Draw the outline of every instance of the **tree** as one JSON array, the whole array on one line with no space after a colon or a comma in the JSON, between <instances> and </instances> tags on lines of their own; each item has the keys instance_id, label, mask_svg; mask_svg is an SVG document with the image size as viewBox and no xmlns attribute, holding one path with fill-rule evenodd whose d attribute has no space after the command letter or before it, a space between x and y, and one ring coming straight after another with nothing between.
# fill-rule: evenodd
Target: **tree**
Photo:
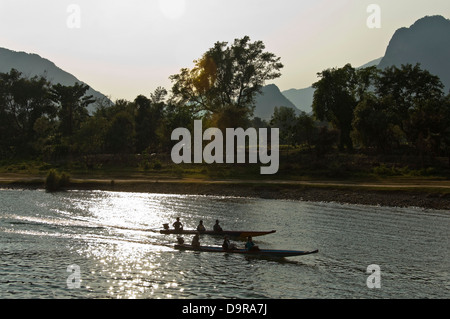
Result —
<instances>
[{"instance_id":1,"label":"tree","mask_svg":"<svg viewBox=\"0 0 450 319\"><path fill-rule=\"evenodd\" d=\"M413 65L403 65L399 68L395 66L389 67L383 70L376 82L376 92L379 97L384 99L389 98L391 102L390 109L395 118L391 119L408 135L408 128L404 126L408 120L410 113L416 106L421 104L421 101L430 100L440 100L443 96L443 85L438 77L433 75L429 71L420 69L420 64Z\"/></svg>"},{"instance_id":2,"label":"tree","mask_svg":"<svg viewBox=\"0 0 450 319\"><path fill-rule=\"evenodd\" d=\"M109 128L106 133L105 140L106 151L115 154L129 154L135 152L135 130L134 121L132 115L125 111L121 111L115 115Z\"/></svg>"},{"instance_id":3,"label":"tree","mask_svg":"<svg viewBox=\"0 0 450 319\"><path fill-rule=\"evenodd\" d=\"M182 68L179 74L173 75L170 78L173 83L172 92L173 103L180 103L192 109L193 113L218 113L223 109L232 106L243 110L246 116L252 114L256 95L260 93L265 81L277 78L282 74L278 71L284 66L280 62L280 58L269 52L265 52L265 46L262 41L250 42L250 37L246 36L241 39L236 39L231 46L226 42L218 42L199 59L194 61L195 65L192 69Z\"/></svg>"},{"instance_id":4,"label":"tree","mask_svg":"<svg viewBox=\"0 0 450 319\"><path fill-rule=\"evenodd\" d=\"M88 116L87 107L96 100L91 96L93 95L85 96L85 95L89 87L88 85L76 82L74 86L64 86L60 84L53 85L51 89L51 99L60 106L58 117L60 118L60 130L63 135L71 137L76 130L80 128L81 124Z\"/></svg>"},{"instance_id":5,"label":"tree","mask_svg":"<svg viewBox=\"0 0 450 319\"><path fill-rule=\"evenodd\" d=\"M148 98L143 95L139 95L134 101L135 106L136 110L135 114L136 132L136 140L137 152L140 153L147 148L153 138L154 140L154 129L150 122L150 112L151 102Z\"/></svg>"},{"instance_id":6,"label":"tree","mask_svg":"<svg viewBox=\"0 0 450 319\"><path fill-rule=\"evenodd\" d=\"M163 150L168 151L178 142L171 140L171 135L174 129L182 127L189 129L192 133L193 129L193 122L195 118L189 109L178 105L173 104L169 102L166 106L164 111L163 132L161 135L161 145Z\"/></svg>"},{"instance_id":7,"label":"tree","mask_svg":"<svg viewBox=\"0 0 450 319\"><path fill-rule=\"evenodd\" d=\"M56 110L52 102L49 98L49 82L43 77L24 78L19 71L13 69L8 73L4 73L0 74L0 131L1 136L0 152L11 153L19 152L23 155L30 155L35 151L34 146L38 138L34 129L37 121L42 122L46 120L50 121L54 119L56 115Z\"/></svg>"},{"instance_id":8,"label":"tree","mask_svg":"<svg viewBox=\"0 0 450 319\"><path fill-rule=\"evenodd\" d=\"M265 120L260 118L261 117L254 117L251 121L250 123L251 127L258 129L261 128L270 128L270 124Z\"/></svg>"},{"instance_id":9,"label":"tree","mask_svg":"<svg viewBox=\"0 0 450 319\"><path fill-rule=\"evenodd\" d=\"M355 70L349 63L342 68L338 69L328 69L317 74L321 79L312 85L315 89L313 103L313 111L316 117L320 120L327 120L333 124L336 128L340 130L340 136L339 147L342 151L346 147L351 151L353 147L350 135L354 109L357 105L357 101L355 95Z\"/></svg>"},{"instance_id":10,"label":"tree","mask_svg":"<svg viewBox=\"0 0 450 319\"><path fill-rule=\"evenodd\" d=\"M445 98L444 102L445 104L445 113L441 115L446 119L446 123L441 142L441 147L445 155L448 156L448 163L450 167L450 92Z\"/></svg>"},{"instance_id":11,"label":"tree","mask_svg":"<svg viewBox=\"0 0 450 319\"><path fill-rule=\"evenodd\" d=\"M165 104L163 100L167 92L161 88L157 88L153 94L151 94L151 99L150 99L140 94L134 101L136 109L135 119L136 127L136 150L139 154L149 147L156 148L160 146L160 136L159 132L161 128L164 115Z\"/></svg>"},{"instance_id":12,"label":"tree","mask_svg":"<svg viewBox=\"0 0 450 319\"><path fill-rule=\"evenodd\" d=\"M323 126L318 128L317 134L313 139L313 143L316 154L318 158L324 158L328 154L332 152L338 140L338 132L325 126Z\"/></svg>"},{"instance_id":13,"label":"tree","mask_svg":"<svg viewBox=\"0 0 450 319\"><path fill-rule=\"evenodd\" d=\"M151 101L153 104L164 103L165 101L165 99L168 93L166 89L162 87L157 87L154 92L150 94Z\"/></svg>"},{"instance_id":14,"label":"tree","mask_svg":"<svg viewBox=\"0 0 450 319\"><path fill-rule=\"evenodd\" d=\"M110 121L104 117L99 114L101 113L95 113L94 116L90 117L83 122L80 128L77 132L75 137L77 150L78 150L80 154L87 155L100 154L104 153L105 149L105 143L106 135L111 125Z\"/></svg>"},{"instance_id":15,"label":"tree","mask_svg":"<svg viewBox=\"0 0 450 319\"><path fill-rule=\"evenodd\" d=\"M239 127L246 128L250 126L250 122L247 116L248 115L246 109L240 108L235 105L229 105L223 107L217 112L211 115L209 122L209 126L219 128L223 133L228 128Z\"/></svg>"},{"instance_id":16,"label":"tree","mask_svg":"<svg viewBox=\"0 0 450 319\"><path fill-rule=\"evenodd\" d=\"M372 67L355 70L349 63L341 68L328 69L318 74L321 79L312 85L315 89L313 104L313 111L316 117L320 120L327 120L340 132L339 141L339 150L345 150L343 149L353 150L353 144L350 136L355 108L362 99L371 91L378 74L377 68Z\"/></svg>"},{"instance_id":17,"label":"tree","mask_svg":"<svg viewBox=\"0 0 450 319\"><path fill-rule=\"evenodd\" d=\"M311 149L314 135L316 131L315 123L313 117L309 115L304 112L300 112L302 113L297 117L295 128L295 140L300 144L306 144L310 150Z\"/></svg>"},{"instance_id":18,"label":"tree","mask_svg":"<svg viewBox=\"0 0 450 319\"><path fill-rule=\"evenodd\" d=\"M390 105L390 100L384 100L379 98L373 94L367 96L356 106L354 113L354 118L352 123L354 130L353 135L356 141L362 146L366 148L375 147L378 152L386 153L390 149L395 141L394 134L395 136L392 119L392 115L389 109Z\"/></svg>"},{"instance_id":19,"label":"tree","mask_svg":"<svg viewBox=\"0 0 450 319\"><path fill-rule=\"evenodd\" d=\"M292 108L282 106L280 107L275 107L270 123L271 126L279 128L279 134L281 144L290 145L295 145L295 131L297 123L297 119L296 117L295 110Z\"/></svg>"},{"instance_id":20,"label":"tree","mask_svg":"<svg viewBox=\"0 0 450 319\"><path fill-rule=\"evenodd\" d=\"M423 163L425 154L433 156L440 156L445 148L445 144L446 136L449 132L450 122L450 103L449 105L448 100L443 97L438 99L431 99L417 101L417 104L410 111L409 116L404 125L405 129L408 133L408 138L418 151Z\"/></svg>"}]
</instances>

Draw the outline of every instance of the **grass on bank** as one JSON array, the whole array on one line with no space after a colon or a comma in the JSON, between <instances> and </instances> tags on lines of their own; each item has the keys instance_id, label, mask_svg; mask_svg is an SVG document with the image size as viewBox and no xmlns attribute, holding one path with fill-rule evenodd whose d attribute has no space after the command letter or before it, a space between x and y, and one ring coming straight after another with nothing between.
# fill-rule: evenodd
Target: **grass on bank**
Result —
<instances>
[{"instance_id":1,"label":"grass on bank","mask_svg":"<svg viewBox=\"0 0 450 319\"><path fill-rule=\"evenodd\" d=\"M49 188L62 187L73 179L103 179L110 180L131 179L140 180L151 179L155 180L172 179L214 180L297 181L320 181L379 182L402 183L415 182L450 181L450 167L447 158L440 158L426 159L415 156L395 155L386 156L342 153L336 152L320 157L301 148L291 148L281 147L278 173L274 175L260 175L260 168L265 164L174 164L168 154L159 154L153 157L145 157L136 155L120 156L111 156L101 155L51 163L40 160L0 160L0 175L17 179L18 175L30 179L48 179Z\"/></svg>"}]
</instances>

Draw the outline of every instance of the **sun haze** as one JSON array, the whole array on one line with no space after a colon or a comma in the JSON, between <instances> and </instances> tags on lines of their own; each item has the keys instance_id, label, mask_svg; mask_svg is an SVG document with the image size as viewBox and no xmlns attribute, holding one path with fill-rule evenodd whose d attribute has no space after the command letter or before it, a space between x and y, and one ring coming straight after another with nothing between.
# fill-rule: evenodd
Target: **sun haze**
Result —
<instances>
[{"instance_id":1,"label":"sun haze","mask_svg":"<svg viewBox=\"0 0 450 319\"><path fill-rule=\"evenodd\" d=\"M426 15L442 15L449 19L450 7L448 0L418 1L399 0L395 1L380 0L375 3L381 8L381 27L372 29L367 26L368 13L367 9L374 1L348 0L327 0L311 1L285 0L281 1L267 0L224 1L214 0L104 0L94 1L80 0L50 1L2 0L0 4L0 46L13 50L39 54L113 99L123 98L131 100L140 94L147 95L159 86L172 87L168 76L178 73L181 68L188 67L217 41L230 41L248 35L253 41L260 40L264 42L268 51L280 56L285 66L281 77L275 81L281 90L309 87L317 78L316 73L330 67L339 67L349 63L357 67L383 56L390 39L398 28L407 27ZM74 4L79 12L67 10Z\"/></svg>"}]
</instances>

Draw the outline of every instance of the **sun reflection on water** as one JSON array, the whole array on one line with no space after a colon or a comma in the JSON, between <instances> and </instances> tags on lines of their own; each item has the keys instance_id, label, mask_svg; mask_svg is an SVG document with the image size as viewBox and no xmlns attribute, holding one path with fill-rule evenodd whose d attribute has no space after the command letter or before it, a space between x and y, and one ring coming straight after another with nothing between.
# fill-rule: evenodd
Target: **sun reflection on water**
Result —
<instances>
[{"instance_id":1,"label":"sun reflection on water","mask_svg":"<svg viewBox=\"0 0 450 319\"><path fill-rule=\"evenodd\" d=\"M170 298L183 296L186 292L186 286L190 281L191 273L184 270L185 266L180 262L179 253L173 250L175 237L161 235L157 230L161 229L162 224L173 221L175 217L182 216L186 228L195 228L199 218L205 218L197 212L202 210L202 199L187 196L133 193L99 192L94 192L91 200L87 203L80 200L77 204L78 209L82 209L88 219L104 227L103 236L96 235L88 240L80 254L95 262L96 273L90 273L97 284L102 283L93 276L104 278L103 286L94 289L102 289L112 298L141 298L150 296L156 298ZM203 267L200 260L195 261L195 256L194 263L199 262L198 269L202 273ZM194 291L201 288L194 284ZM206 210L216 209L213 205ZM208 222L212 225L213 219Z\"/></svg>"},{"instance_id":2,"label":"sun reflection on water","mask_svg":"<svg viewBox=\"0 0 450 319\"><path fill-rule=\"evenodd\" d=\"M124 298L131 299L146 296L152 296L168 298L172 297L171 291L183 292L184 288L179 286L183 273L174 276L167 272L168 265L172 262L173 256L172 243L165 237L154 230L161 229L162 224L172 220L176 214L176 208L171 205L170 198L166 201L159 195L150 194L130 193L98 192L89 203L79 201L75 207L88 213L86 218L95 223L104 226L104 236L95 235L89 238L78 253L95 262L94 269L89 275L93 282L99 283L98 277L104 278L103 287L96 287L96 289L103 289L112 298Z\"/></svg>"},{"instance_id":3,"label":"sun reflection on water","mask_svg":"<svg viewBox=\"0 0 450 319\"><path fill-rule=\"evenodd\" d=\"M352 298L356 296L371 298L373 291L367 291L365 283L349 286L349 282L361 281L361 271L377 257L393 264L386 272L384 288L377 295L382 298L401 298L413 296L424 298L448 296L441 264L448 262L448 248L442 240L448 233L449 212L414 209L371 207L330 203L304 203L250 199L223 198L215 196L173 195L85 191L70 191L52 194L41 191L8 191L0 193L1 200L6 203L0 209L1 278L6 289L0 289L0 295L9 298L240 298ZM229 254L212 254L174 250L177 235L163 235L158 232L163 223L172 222L177 217L181 217L185 228L195 228L201 218L208 229L218 218L224 228L265 230L269 227L278 230L274 235L257 238L257 245L271 249L320 248L319 254L281 262ZM80 266L80 289L67 289L68 265ZM221 239L202 235L201 244L220 245ZM367 225L371 225L371 232L364 231ZM411 281L411 270L416 279ZM388 285L393 279L396 285ZM428 249L433 246L432 255Z\"/></svg>"},{"instance_id":4,"label":"sun reflection on water","mask_svg":"<svg viewBox=\"0 0 450 319\"><path fill-rule=\"evenodd\" d=\"M108 294L114 298L138 298L149 293L153 294L155 290L159 290L160 284L156 279L161 277L161 258L162 250L154 246L131 243L123 243L125 244L105 245L99 245L95 247L90 247L89 250L93 260L98 260L94 267L97 269L93 276L100 277L107 279L105 283L108 287ZM171 287L177 287L175 282Z\"/></svg>"}]
</instances>

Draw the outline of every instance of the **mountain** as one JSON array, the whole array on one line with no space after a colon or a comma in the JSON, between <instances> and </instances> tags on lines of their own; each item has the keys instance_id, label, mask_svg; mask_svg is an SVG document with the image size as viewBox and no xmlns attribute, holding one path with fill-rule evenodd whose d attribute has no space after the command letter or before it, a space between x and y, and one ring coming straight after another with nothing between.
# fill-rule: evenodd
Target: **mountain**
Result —
<instances>
[{"instance_id":1,"label":"mountain","mask_svg":"<svg viewBox=\"0 0 450 319\"><path fill-rule=\"evenodd\" d=\"M450 91L450 21L441 16L428 16L418 20L409 28L400 28L394 34L388 46L384 57L369 62L358 68L363 68L373 66L377 66L381 69L394 65L399 67L403 64L413 64L420 63L422 68L427 70L433 74L439 76L445 87L445 92ZM297 108L308 113L312 111L312 105L314 90L312 87L301 89L292 89L281 92L282 94L295 104Z\"/></svg>"},{"instance_id":2,"label":"mountain","mask_svg":"<svg viewBox=\"0 0 450 319\"><path fill-rule=\"evenodd\" d=\"M51 83L55 84L59 83L63 85L69 86L73 85L77 82L84 83L71 74L59 68L52 62L36 54L32 54L23 52L18 52L3 48L0 48L0 73L7 73L13 68L23 73L24 76L31 77L44 75ZM110 100L101 93L91 88L87 92L88 95L93 95L94 98ZM91 105L90 110L94 109Z\"/></svg>"},{"instance_id":3,"label":"mountain","mask_svg":"<svg viewBox=\"0 0 450 319\"><path fill-rule=\"evenodd\" d=\"M427 16L418 20L408 28L401 28L396 31L391 40L387 48L386 53L379 65L380 69L394 65L398 67L405 63L413 64L420 63L422 69L426 69L431 73L440 77L441 81L445 86L446 93L450 88L450 20L440 16Z\"/></svg>"},{"instance_id":4,"label":"mountain","mask_svg":"<svg viewBox=\"0 0 450 319\"><path fill-rule=\"evenodd\" d=\"M274 111L275 107L283 106L288 107L295 109L297 115L300 111L289 99L284 96L276 85L270 84L262 88L262 93L257 95L256 100L256 106L254 112L254 117L259 117L264 120L270 120Z\"/></svg>"},{"instance_id":5,"label":"mountain","mask_svg":"<svg viewBox=\"0 0 450 319\"><path fill-rule=\"evenodd\" d=\"M357 68L360 69L374 66L378 66L381 61L383 58L384 57L380 57L380 58L373 60Z\"/></svg>"},{"instance_id":6,"label":"mountain","mask_svg":"<svg viewBox=\"0 0 450 319\"><path fill-rule=\"evenodd\" d=\"M302 111L306 113L311 113L312 111L312 107L314 91L316 91L311 87L307 87L309 88L299 89L293 89L287 90L282 92L282 94L295 104L296 107Z\"/></svg>"},{"instance_id":7,"label":"mountain","mask_svg":"<svg viewBox=\"0 0 450 319\"><path fill-rule=\"evenodd\" d=\"M313 96L315 90L311 87L301 89L290 89L282 92L282 94L295 104L297 108L306 113L311 113L312 111ZM367 63L358 68L364 68L372 66L377 66L383 58L378 58Z\"/></svg>"}]
</instances>

